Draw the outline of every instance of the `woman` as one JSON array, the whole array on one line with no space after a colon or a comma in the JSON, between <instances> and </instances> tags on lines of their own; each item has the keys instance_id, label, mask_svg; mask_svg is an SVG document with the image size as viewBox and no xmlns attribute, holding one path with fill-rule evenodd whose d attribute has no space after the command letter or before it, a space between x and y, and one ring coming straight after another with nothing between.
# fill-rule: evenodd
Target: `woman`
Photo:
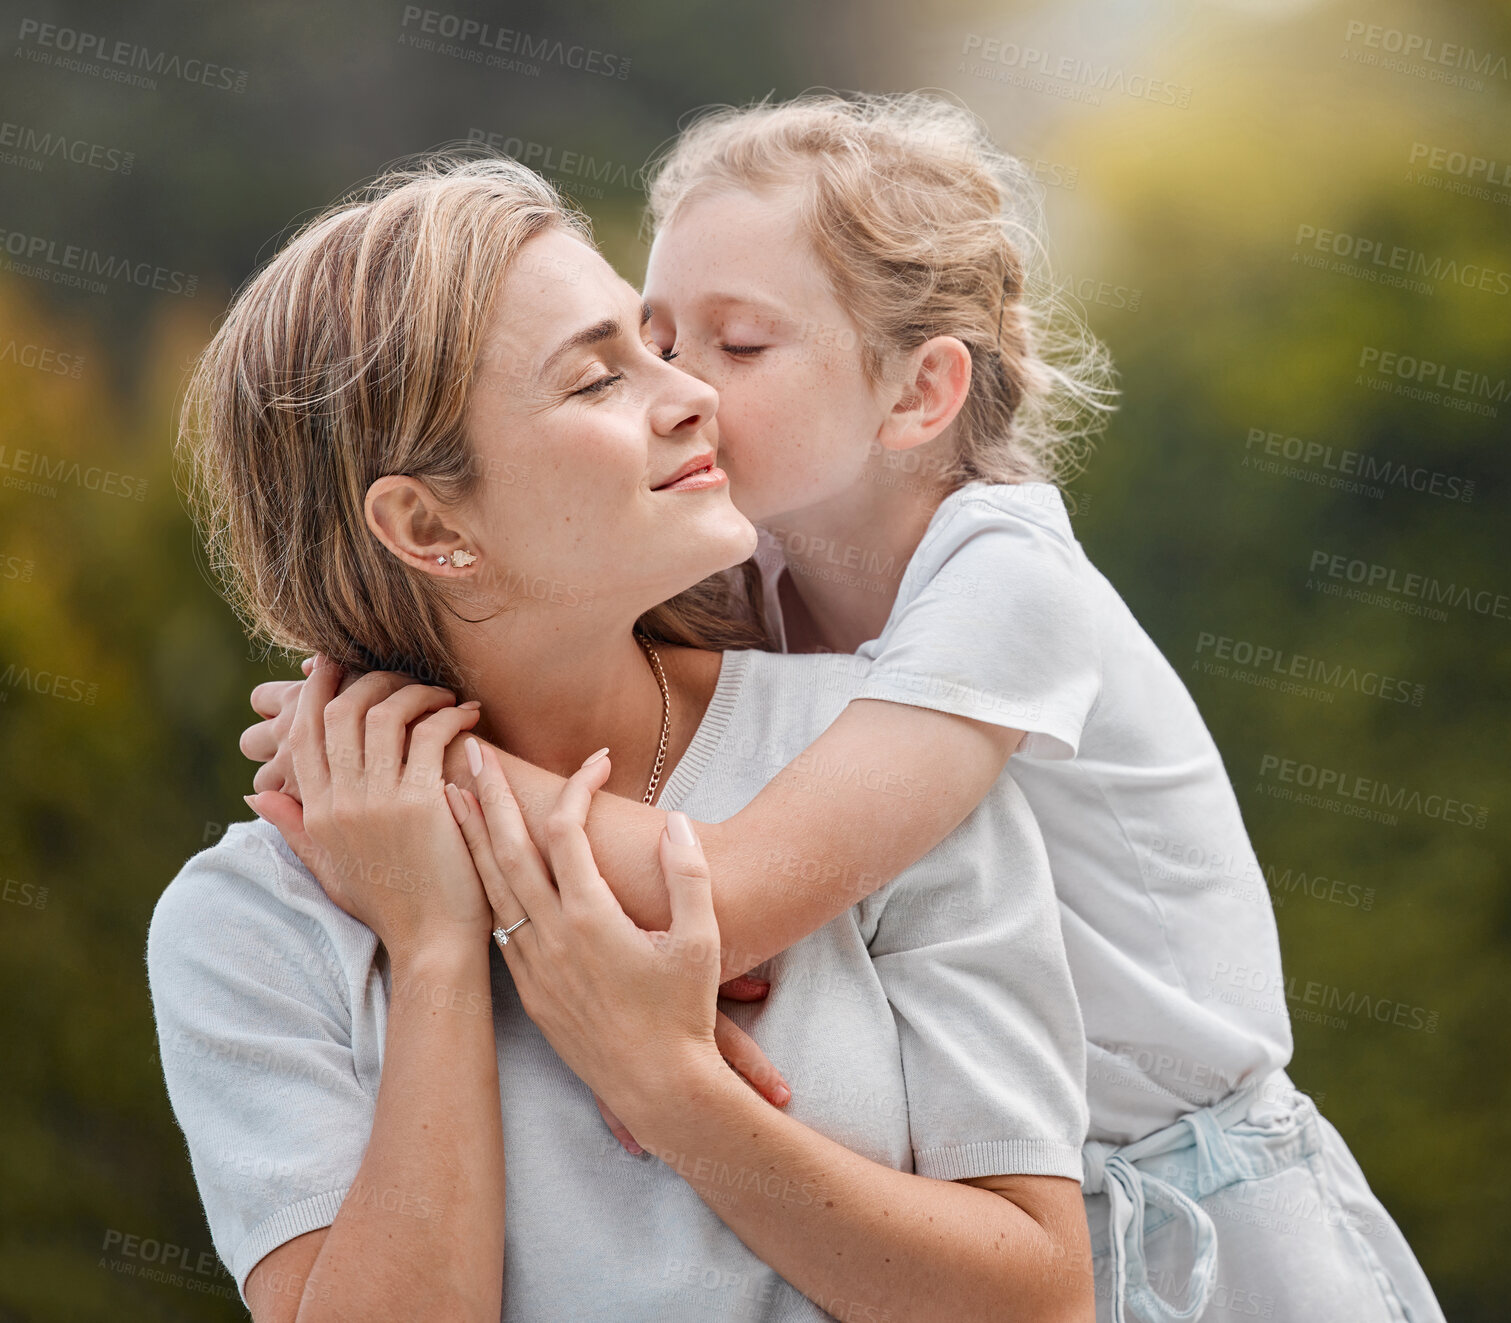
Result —
<instances>
[{"instance_id":1,"label":"woman","mask_svg":"<svg viewBox=\"0 0 1511 1323\"><path fill-rule=\"evenodd\" d=\"M305 807L270 792L255 805L282 826L240 825L184 867L154 910L147 955L165 1071L215 1240L256 1319L701 1317L732 1308L760 1318L1087 1318L1092 1310L1079 1160L1086 1125L1082 1036L1042 844L1021 797L1007 779L933 853L779 958L775 992L749 1026L795 1083L791 1115L771 1109L722 1066L713 1032L720 958L706 865L680 812L659 847L672 919L667 935L636 930L599 879L583 827L596 788L715 820L733 813L843 709L857 681L849 658L707 650L709 576L748 557L756 540L715 467L714 392L669 364L643 338L641 301L605 264L545 183L515 162L438 160L306 226L244 290L200 363L189 430L215 556L247 621L275 643L428 675L482 708L374 671L338 694L340 666L320 665L300 696L292 747ZM495 760L473 757L479 800L442 787L442 751L469 728L568 778L545 828L557 896ZM595 1091L654 1155L630 1158L602 1145ZM457 818L486 862L481 878Z\"/></svg>"}]
</instances>

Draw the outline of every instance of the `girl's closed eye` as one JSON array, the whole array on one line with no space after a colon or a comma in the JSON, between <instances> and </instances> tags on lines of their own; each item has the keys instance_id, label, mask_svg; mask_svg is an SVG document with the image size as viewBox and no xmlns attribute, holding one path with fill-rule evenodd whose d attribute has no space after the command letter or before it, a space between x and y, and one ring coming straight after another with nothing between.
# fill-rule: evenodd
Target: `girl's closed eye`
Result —
<instances>
[{"instance_id":1,"label":"girl's closed eye","mask_svg":"<svg viewBox=\"0 0 1511 1323\"><path fill-rule=\"evenodd\" d=\"M663 330L655 333L648 333L647 337L643 342L646 349L664 362L670 362L680 356L680 351L675 349L676 337L668 331Z\"/></svg>"},{"instance_id":2,"label":"girl's closed eye","mask_svg":"<svg viewBox=\"0 0 1511 1323\"><path fill-rule=\"evenodd\" d=\"M726 353L736 356L753 356L760 353L769 346L761 345L721 344L717 347Z\"/></svg>"}]
</instances>

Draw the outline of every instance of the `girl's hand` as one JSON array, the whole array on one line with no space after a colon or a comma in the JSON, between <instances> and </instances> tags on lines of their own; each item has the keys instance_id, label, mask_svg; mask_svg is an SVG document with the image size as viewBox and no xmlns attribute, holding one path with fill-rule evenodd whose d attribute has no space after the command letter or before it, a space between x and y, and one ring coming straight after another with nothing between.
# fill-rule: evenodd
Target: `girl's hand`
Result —
<instances>
[{"instance_id":1,"label":"girl's hand","mask_svg":"<svg viewBox=\"0 0 1511 1323\"><path fill-rule=\"evenodd\" d=\"M475 724L479 711L475 705L451 706L451 694L410 684L393 691L382 674L365 674L337 697L341 669L322 657L300 691L287 739L304 803L279 791L265 791L248 798L249 806L277 827L335 904L373 930L390 953L416 951L430 944L486 940L495 919L470 854L447 803L441 777L443 752L453 737Z\"/></svg>"},{"instance_id":2,"label":"girl's hand","mask_svg":"<svg viewBox=\"0 0 1511 1323\"><path fill-rule=\"evenodd\" d=\"M304 681L270 681L256 686L251 695L251 707L263 720L245 729L240 738L240 748L245 757L261 764L254 776L253 792L273 791L283 793L297 802L302 800L289 742L289 735ZM409 676L393 672L373 672L385 693L394 693L405 686L419 683ZM456 697L448 690L430 687L435 709L454 703ZM337 692L341 693L358 679L358 674L344 675ZM300 664L306 677L311 673L315 659L311 656Z\"/></svg>"},{"instance_id":3,"label":"girl's hand","mask_svg":"<svg viewBox=\"0 0 1511 1323\"><path fill-rule=\"evenodd\" d=\"M469 758L478 792L455 791L451 800L493 910L507 927L527 914L530 920L512 934L502 951L524 1008L566 1064L592 1089L613 1129L623 1099L632 1109L655 1103L686 1066L717 1055L733 1056L748 1077L764 1082L763 1095L782 1103L791 1095L753 1041L729 1021L727 1031L716 1030L720 943L706 863L685 815L671 815L660 839L661 862L670 893L672 924L668 931L646 932L629 919L598 872L584 828L593 792L602 785L610 768L606 755L587 761L565 784L548 821L549 869L532 842L494 750L469 741ZM667 834L672 828L687 829L682 844Z\"/></svg>"},{"instance_id":4,"label":"girl's hand","mask_svg":"<svg viewBox=\"0 0 1511 1323\"><path fill-rule=\"evenodd\" d=\"M267 791L282 793L297 801L302 801L293 767L288 737L304 681L269 681L256 686L251 695L251 707L264 719L244 729L238 744L244 757L261 764L254 775L253 788L256 793Z\"/></svg>"}]
</instances>

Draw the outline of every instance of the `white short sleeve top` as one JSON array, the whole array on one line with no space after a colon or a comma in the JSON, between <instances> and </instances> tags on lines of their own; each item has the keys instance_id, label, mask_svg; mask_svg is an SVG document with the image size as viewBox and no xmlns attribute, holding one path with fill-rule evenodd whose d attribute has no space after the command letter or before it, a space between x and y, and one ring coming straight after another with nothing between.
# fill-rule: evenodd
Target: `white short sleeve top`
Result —
<instances>
[{"instance_id":1,"label":"white short sleeve top","mask_svg":"<svg viewBox=\"0 0 1511 1323\"><path fill-rule=\"evenodd\" d=\"M789 1115L883 1166L946 1180L1010 1172L1079 1178L1086 1127L1084 1040L1042 841L1022 793L1007 777L931 855L758 969L774 981L767 1001L726 1005L793 1085ZM217 844L191 858L159 898L148 930L147 969L169 1099L184 1135L214 1245L242 1292L253 1265L277 1245L333 1221L359 1170L378 1100L391 984L389 967L373 933L334 904L270 825L235 824ZM829 1317L742 1243L667 1161L623 1151L604 1125L588 1089L561 1060L522 1009L499 951L492 951L492 990L507 1168L503 1320L748 1318L773 1323ZM844 709L865 673L853 657L726 652L714 694L691 745L665 781L658 804L710 822L734 814ZM802 860L774 859L771 867L794 887L814 886ZM814 1189L775 1182L773 1197L812 1201ZM727 1172L729 1182L772 1181L766 1172ZM446 1210L414 1206L411 1216L444 1216Z\"/></svg>"},{"instance_id":2,"label":"white short sleeve top","mask_svg":"<svg viewBox=\"0 0 1511 1323\"><path fill-rule=\"evenodd\" d=\"M1025 731L1025 740L1007 766L1039 820L1054 874L1066 945L1087 1030L1091 1138L1126 1143L1285 1065L1291 1054L1291 1035L1273 906L1219 752L1185 685L1106 578L1091 564L1072 529L1061 493L1053 485L971 482L942 501L906 569L883 633L856 651L870 666L855 695L939 710ZM781 546L763 530L757 551L768 630L784 643L778 583L783 567Z\"/></svg>"}]
</instances>

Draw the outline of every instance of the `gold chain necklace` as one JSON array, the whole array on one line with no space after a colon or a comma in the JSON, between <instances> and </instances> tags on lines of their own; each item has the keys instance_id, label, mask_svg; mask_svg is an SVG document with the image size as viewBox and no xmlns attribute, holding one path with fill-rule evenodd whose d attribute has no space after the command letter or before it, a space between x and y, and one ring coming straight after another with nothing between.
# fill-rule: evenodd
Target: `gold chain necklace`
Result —
<instances>
[{"instance_id":1,"label":"gold chain necklace","mask_svg":"<svg viewBox=\"0 0 1511 1323\"><path fill-rule=\"evenodd\" d=\"M643 632L636 628L635 638L646 654L659 688L662 700L662 722L657 754L650 781L642 802L647 805L652 804L662 772L668 744L670 719L670 704L668 687L659 657L650 640Z\"/></svg>"}]
</instances>

